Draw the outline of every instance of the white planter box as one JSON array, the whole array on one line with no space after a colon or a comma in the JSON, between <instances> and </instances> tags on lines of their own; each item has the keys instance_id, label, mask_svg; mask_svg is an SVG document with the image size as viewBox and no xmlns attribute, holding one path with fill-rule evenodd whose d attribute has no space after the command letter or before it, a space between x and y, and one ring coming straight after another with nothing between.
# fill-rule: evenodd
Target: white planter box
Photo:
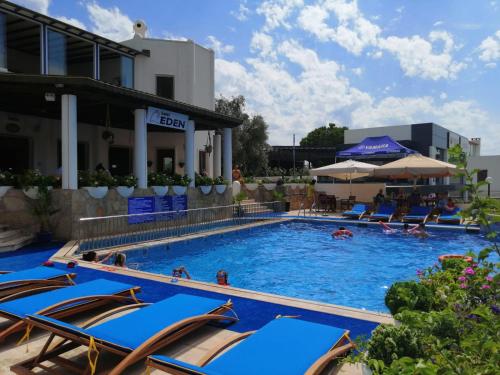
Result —
<instances>
[{"instance_id":1,"label":"white planter box","mask_svg":"<svg viewBox=\"0 0 500 375\"><path fill-rule=\"evenodd\" d=\"M172 188L173 188L173 192L177 195L182 195L186 194L187 188L187 186L175 185L173 185Z\"/></svg>"},{"instance_id":2,"label":"white planter box","mask_svg":"<svg viewBox=\"0 0 500 375\"><path fill-rule=\"evenodd\" d=\"M154 190L155 195L160 196L164 196L167 194L168 190L168 186L152 186L153 192Z\"/></svg>"},{"instance_id":3,"label":"white planter box","mask_svg":"<svg viewBox=\"0 0 500 375\"><path fill-rule=\"evenodd\" d=\"M203 185L201 186L200 187L200 188L203 194L207 195L210 194L210 193L212 189L212 185Z\"/></svg>"},{"instance_id":4,"label":"white planter box","mask_svg":"<svg viewBox=\"0 0 500 375\"><path fill-rule=\"evenodd\" d=\"M12 186L0 186L0 198L2 198Z\"/></svg>"},{"instance_id":5,"label":"white planter box","mask_svg":"<svg viewBox=\"0 0 500 375\"><path fill-rule=\"evenodd\" d=\"M215 185L216 192L219 194L223 194L225 191L227 186L224 184L218 184L220 185Z\"/></svg>"},{"instance_id":6,"label":"white planter box","mask_svg":"<svg viewBox=\"0 0 500 375\"><path fill-rule=\"evenodd\" d=\"M108 191L108 187L106 186L99 186L95 187L83 187L89 194L92 197L96 199L101 199L105 197Z\"/></svg>"},{"instance_id":7,"label":"white planter box","mask_svg":"<svg viewBox=\"0 0 500 375\"><path fill-rule=\"evenodd\" d=\"M120 186L119 185L116 189L118 193L121 197L126 198L130 197L133 193L134 191L134 187Z\"/></svg>"},{"instance_id":8,"label":"white planter box","mask_svg":"<svg viewBox=\"0 0 500 375\"><path fill-rule=\"evenodd\" d=\"M38 199L38 186L34 186L23 189L24 194L31 199ZM53 189L53 187L52 186L48 186L47 188L49 191Z\"/></svg>"},{"instance_id":9,"label":"white planter box","mask_svg":"<svg viewBox=\"0 0 500 375\"><path fill-rule=\"evenodd\" d=\"M266 190L270 191L275 189L276 185L276 183L264 183L263 185Z\"/></svg>"},{"instance_id":10,"label":"white planter box","mask_svg":"<svg viewBox=\"0 0 500 375\"><path fill-rule=\"evenodd\" d=\"M287 183L286 186L288 186L292 189L296 189L297 188L299 184L297 183Z\"/></svg>"},{"instance_id":11,"label":"white planter box","mask_svg":"<svg viewBox=\"0 0 500 375\"><path fill-rule=\"evenodd\" d=\"M246 189L251 190L249 191L253 191L257 189L258 187L258 183L245 183L244 185Z\"/></svg>"}]
</instances>

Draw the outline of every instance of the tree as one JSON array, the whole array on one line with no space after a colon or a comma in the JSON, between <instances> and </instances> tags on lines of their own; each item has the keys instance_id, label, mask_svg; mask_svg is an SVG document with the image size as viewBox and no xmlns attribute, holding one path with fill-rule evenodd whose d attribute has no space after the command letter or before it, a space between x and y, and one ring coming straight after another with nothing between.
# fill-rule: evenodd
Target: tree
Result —
<instances>
[{"instance_id":1,"label":"tree","mask_svg":"<svg viewBox=\"0 0 500 375\"><path fill-rule=\"evenodd\" d=\"M347 127L338 127L333 123L329 123L328 126L319 127L308 133L305 137L300 140L300 146L321 147L326 147L339 145L344 143L344 131L348 129Z\"/></svg>"},{"instance_id":2,"label":"tree","mask_svg":"<svg viewBox=\"0 0 500 375\"><path fill-rule=\"evenodd\" d=\"M239 165L243 175L257 175L265 173L268 163L268 151L270 147L267 142L268 138L268 126L263 117L259 115L255 115L251 117L245 112L245 99L242 95L229 99L221 96L216 100L215 111L222 114L238 118L242 120L242 125L233 129L232 135L233 155L233 165Z\"/></svg>"}]
</instances>

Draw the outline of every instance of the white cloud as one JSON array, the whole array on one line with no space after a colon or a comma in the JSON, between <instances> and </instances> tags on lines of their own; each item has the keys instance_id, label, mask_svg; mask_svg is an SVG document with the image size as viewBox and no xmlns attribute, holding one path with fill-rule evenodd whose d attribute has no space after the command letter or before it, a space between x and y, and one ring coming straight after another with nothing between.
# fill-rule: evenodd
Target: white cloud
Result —
<instances>
[{"instance_id":1,"label":"white cloud","mask_svg":"<svg viewBox=\"0 0 500 375\"><path fill-rule=\"evenodd\" d=\"M178 41L187 41L190 40L186 37L179 35L175 34L166 31L162 33L161 36L162 39Z\"/></svg>"},{"instance_id":2,"label":"white cloud","mask_svg":"<svg viewBox=\"0 0 500 375\"><path fill-rule=\"evenodd\" d=\"M364 70L363 68L359 67L357 68L352 68L351 71L357 76L361 76L363 74Z\"/></svg>"},{"instance_id":3,"label":"white cloud","mask_svg":"<svg viewBox=\"0 0 500 375\"><path fill-rule=\"evenodd\" d=\"M383 52L379 50L375 51L371 51L367 52L367 56L372 58L375 59L379 59L383 56Z\"/></svg>"},{"instance_id":4,"label":"white cloud","mask_svg":"<svg viewBox=\"0 0 500 375\"><path fill-rule=\"evenodd\" d=\"M50 5L51 1L52 0L11 0L15 3L35 11L40 13L47 14L48 14L48 9Z\"/></svg>"},{"instance_id":5,"label":"white cloud","mask_svg":"<svg viewBox=\"0 0 500 375\"><path fill-rule=\"evenodd\" d=\"M273 38L269 35L265 33L261 32L254 32L251 41L250 46L250 50L255 53L257 53L262 57L269 57L274 58L276 57L276 53L274 49L273 42Z\"/></svg>"},{"instance_id":6,"label":"white cloud","mask_svg":"<svg viewBox=\"0 0 500 375\"><path fill-rule=\"evenodd\" d=\"M91 31L97 34L115 41L124 41L133 37L133 22L127 15L123 14L119 8L115 6L110 8L101 7L96 1L85 4L88 12L91 23Z\"/></svg>"},{"instance_id":7,"label":"white cloud","mask_svg":"<svg viewBox=\"0 0 500 375\"><path fill-rule=\"evenodd\" d=\"M445 92L441 92L439 96L439 98L443 100L447 99L448 96L447 95Z\"/></svg>"},{"instance_id":8,"label":"white cloud","mask_svg":"<svg viewBox=\"0 0 500 375\"><path fill-rule=\"evenodd\" d=\"M479 47L480 54L479 59L485 62L493 62L500 59L500 29L492 36L488 37L482 41Z\"/></svg>"},{"instance_id":9,"label":"white cloud","mask_svg":"<svg viewBox=\"0 0 500 375\"><path fill-rule=\"evenodd\" d=\"M248 17L251 13L250 9L246 6L246 1L244 1L239 4L239 7L237 11L231 11L230 14L233 15L236 19L240 21L244 21L248 19Z\"/></svg>"},{"instance_id":10,"label":"white cloud","mask_svg":"<svg viewBox=\"0 0 500 375\"><path fill-rule=\"evenodd\" d=\"M444 23L443 21L439 20L440 21L436 21L433 25L435 27L437 27L443 25Z\"/></svg>"},{"instance_id":11,"label":"white cloud","mask_svg":"<svg viewBox=\"0 0 500 375\"><path fill-rule=\"evenodd\" d=\"M317 37L321 41L334 41L347 50L355 55L359 55L365 47L372 45L376 45L378 37L381 31L379 27L365 18L359 9L356 1L338 0L326 0L318 4L304 7L301 11L298 18L298 23L301 28ZM332 15L335 16L336 24L332 27L327 23Z\"/></svg>"},{"instance_id":12,"label":"white cloud","mask_svg":"<svg viewBox=\"0 0 500 375\"><path fill-rule=\"evenodd\" d=\"M407 38L392 36L379 39L379 47L391 53L398 58L401 67L406 76L413 77L417 77L434 80L445 79L456 79L459 72L467 67L466 63L461 62L457 62L453 60L452 52L457 48L454 43L453 38L448 32L442 31L434 31L429 34L429 41L417 35ZM443 44L440 52L434 52L434 45L440 42Z\"/></svg>"},{"instance_id":13,"label":"white cloud","mask_svg":"<svg viewBox=\"0 0 500 375\"><path fill-rule=\"evenodd\" d=\"M261 4L257 9L257 14L265 16L265 24L263 28L264 31L270 31L278 27L284 27L286 30L291 28L290 22L289 24L288 19L294 10L299 7L303 6L303 0L264 0Z\"/></svg>"},{"instance_id":14,"label":"white cloud","mask_svg":"<svg viewBox=\"0 0 500 375\"><path fill-rule=\"evenodd\" d=\"M61 21L79 28L82 29L86 29L86 25L82 22L79 20L75 18L70 18L63 16L57 16L56 18Z\"/></svg>"},{"instance_id":15,"label":"white cloud","mask_svg":"<svg viewBox=\"0 0 500 375\"><path fill-rule=\"evenodd\" d=\"M226 45L215 37L215 36L210 35L207 37L208 41L208 47L210 48L214 51L217 56L221 57L226 54L231 53L235 50L233 45Z\"/></svg>"},{"instance_id":16,"label":"white cloud","mask_svg":"<svg viewBox=\"0 0 500 375\"><path fill-rule=\"evenodd\" d=\"M496 68L497 64L495 63L488 63L484 65L486 66L485 67L492 69Z\"/></svg>"}]
</instances>

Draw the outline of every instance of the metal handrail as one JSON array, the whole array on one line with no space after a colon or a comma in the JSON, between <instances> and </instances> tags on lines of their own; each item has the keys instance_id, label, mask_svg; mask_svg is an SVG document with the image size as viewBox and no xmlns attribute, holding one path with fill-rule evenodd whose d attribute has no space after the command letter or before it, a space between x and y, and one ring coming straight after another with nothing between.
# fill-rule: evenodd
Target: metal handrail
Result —
<instances>
[{"instance_id":1,"label":"metal handrail","mask_svg":"<svg viewBox=\"0 0 500 375\"><path fill-rule=\"evenodd\" d=\"M80 218L78 222L77 239L80 251L95 250L159 240L212 230L223 227L238 226L256 221L279 217L285 210L285 202L275 201L246 204L240 204L161 212L105 216Z\"/></svg>"}]
</instances>

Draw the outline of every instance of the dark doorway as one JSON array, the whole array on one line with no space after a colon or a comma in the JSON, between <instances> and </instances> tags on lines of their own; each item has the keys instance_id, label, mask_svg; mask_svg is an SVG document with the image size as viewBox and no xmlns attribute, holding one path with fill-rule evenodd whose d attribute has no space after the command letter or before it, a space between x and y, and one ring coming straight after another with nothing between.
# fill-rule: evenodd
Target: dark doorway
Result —
<instances>
[{"instance_id":1,"label":"dark doorway","mask_svg":"<svg viewBox=\"0 0 500 375\"><path fill-rule=\"evenodd\" d=\"M11 169L13 173L21 173L25 170L31 168L31 142L29 138L8 136L0 135L0 170L7 170Z\"/></svg>"},{"instance_id":2,"label":"dark doorway","mask_svg":"<svg viewBox=\"0 0 500 375\"><path fill-rule=\"evenodd\" d=\"M131 148L127 147L114 146L109 148L109 169L110 173L114 176L123 176L128 175L132 173L132 152Z\"/></svg>"},{"instance_id":3,"label":"dark doorway","mask_svg":"<svg viewBox=\"0 0 500 375\"><path fill-rule=\"evenodd\" d=\"M89 170L88 153L88 144L85 142L77 142L77 164L78 170ZM62 149L61 140L58 140L57 147L57 168L60 168L62 165Z\"/></svg>"},{"instance_id":4,"label":"dark doorway","mask_svg":"<svg viewBox=\"0 0 500 375\"><path fill-rule=\"evenodd\" d=\"M175 149L157 149L157 172L163 172L172 176L175 172Z\"/></svg>"},{"instance_id":5,"label":"dark doorway","mask_svg":"<svg viewBox=\"0 0 500 375\"><path fill-rule=\"evenodd\" d=\"M199 150L199 171L200 175L207 172L207 165L206 161L207 153L204 151Z\"/></svg>"}]
</instances>

